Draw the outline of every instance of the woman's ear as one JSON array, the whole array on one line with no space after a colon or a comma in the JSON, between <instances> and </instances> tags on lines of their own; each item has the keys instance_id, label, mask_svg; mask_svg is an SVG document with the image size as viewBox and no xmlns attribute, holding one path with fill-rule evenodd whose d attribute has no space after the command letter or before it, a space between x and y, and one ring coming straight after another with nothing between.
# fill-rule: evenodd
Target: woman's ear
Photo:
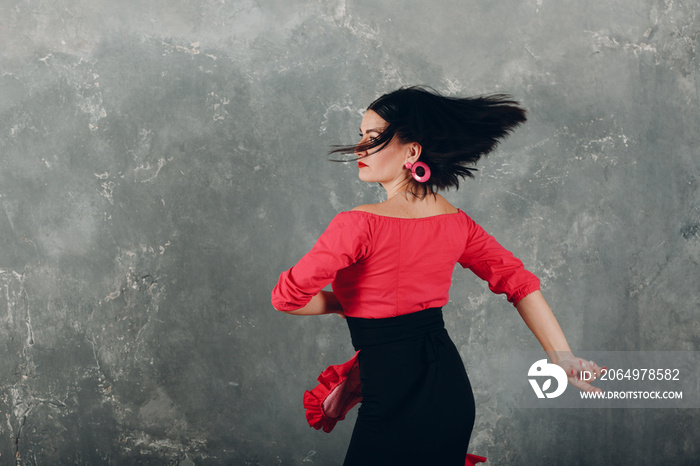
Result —
<instances>
[{"instance_id":1,"label":"woman's ear","mask_svg":"<svg viewBox=\"0 0 700 466\"><path fill-rule=\"evenodd\" d=\"M413 163L417 162L422 152L422 147L418 142L413 142L408 144L408 154L406 160L408 162Z\"/></svg>"}]
</instances>

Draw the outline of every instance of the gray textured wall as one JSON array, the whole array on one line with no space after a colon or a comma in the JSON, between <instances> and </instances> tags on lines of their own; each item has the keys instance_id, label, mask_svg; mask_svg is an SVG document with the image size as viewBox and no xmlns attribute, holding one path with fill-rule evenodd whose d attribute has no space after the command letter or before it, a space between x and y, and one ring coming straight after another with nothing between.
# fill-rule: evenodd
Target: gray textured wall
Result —
<instances>
[{"instance_id":1,"label":"gray textured wall","mask_svg":"<svg viewBox=\"0 0 700 466\"><path fill-rule=\"evenodd\" d=\"M340 464L355 415L328 435L307 427L300 398L324 366L345 361L353 352L344 322L335 316L300 319L271 310L268 295L279 274L307 251L336 212L381 199L381 190L357 180L355 167L324 162L329 144L354 142L363 107L380 94L406 84L426 83L448 94L511 93L529 109L530 121L480 166L479 177L448 196L536 271L573 347L579 350L699 350L700 292L700 123L698 50L700 4L695 0L431 0L176 0L0 0L0 464L41 464ZM667 455L668 464L692 464L699 459L697 410L520 410L500 394L493 372L513 350L537 348L537 343L502 296L494 296L468 272L458 270L445 318L470 374L479 408L470 450L489 457L493 464L656 464L651 455Z\"/></svg>"}]
</instances>

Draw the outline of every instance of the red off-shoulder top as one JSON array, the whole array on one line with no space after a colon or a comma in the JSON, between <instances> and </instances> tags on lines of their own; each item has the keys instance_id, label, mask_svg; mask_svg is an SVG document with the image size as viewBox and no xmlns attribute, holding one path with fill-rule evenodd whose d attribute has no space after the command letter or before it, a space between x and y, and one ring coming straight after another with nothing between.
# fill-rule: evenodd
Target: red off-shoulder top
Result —
<instances>
[{"instance_id":1,"label":"red off-shoulder top","mask_svg":"<svg viewBox=\"0 0 700 466\"><path fill-rule=\"evenodd\" d=\"M341 212L335 217L310 251L293 267L282 273L272 293L272 306L281 311L289 311L301 308L315 295L330 283L347 316L366 318L382 318L411 313L447 304L454 266L458 263L486 281L493 293L504 293L513 305L527 295L539 289L540 282L537 277L525 269L521 261L515 257L466 214L460 210L456 213L422 218L400 218L383 216L361 211Z\"/></svg>"}]
</instances>

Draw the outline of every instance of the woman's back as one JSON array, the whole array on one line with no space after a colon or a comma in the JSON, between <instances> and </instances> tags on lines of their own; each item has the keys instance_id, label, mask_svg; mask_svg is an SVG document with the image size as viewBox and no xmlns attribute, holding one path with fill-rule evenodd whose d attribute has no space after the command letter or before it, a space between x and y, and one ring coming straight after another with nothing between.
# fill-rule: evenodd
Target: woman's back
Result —
<instances>
[{"instance_id":1,"label":"woman's back","mask_svg":"<svg viewBox=\"0 0 700 466\"><path fill-rule=\"evenodd\" d=\"M421 217L397 217L356 210L339 214L324 235L329 237L329 248L335 246L334 236L347 246L341 257L351 257L352 263L338 270L332 284L334 293L342 305L346 317L385 318L416 312L424 309L443 306L447 302L454 266L460 260L472 231L469 218L462 211ZM321 252L323 258L329 256Z\"/></svg>"}]
</instances>

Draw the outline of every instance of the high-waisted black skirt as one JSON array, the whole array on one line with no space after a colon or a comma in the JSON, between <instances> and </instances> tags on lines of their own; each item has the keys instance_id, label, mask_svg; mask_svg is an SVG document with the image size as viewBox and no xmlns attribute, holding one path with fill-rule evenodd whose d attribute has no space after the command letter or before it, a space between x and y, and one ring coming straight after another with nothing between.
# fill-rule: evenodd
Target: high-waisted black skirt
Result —
<instances>
[{"instance_id":1,"label":"high-waisted black skirt","mask_svg":"<svg viewBox=\"0 0 700 466\"><path fill-rule=\"evenodd\" d=\"M441 308L433 308L392 318L372 319L346 317L355 349L360 351L358 357L362 387L362 402L343 466L437 465L444 466L463 466L474 422L475 406L472 391L461 357L444 327Z\"/></svg>"}]
</instances>

